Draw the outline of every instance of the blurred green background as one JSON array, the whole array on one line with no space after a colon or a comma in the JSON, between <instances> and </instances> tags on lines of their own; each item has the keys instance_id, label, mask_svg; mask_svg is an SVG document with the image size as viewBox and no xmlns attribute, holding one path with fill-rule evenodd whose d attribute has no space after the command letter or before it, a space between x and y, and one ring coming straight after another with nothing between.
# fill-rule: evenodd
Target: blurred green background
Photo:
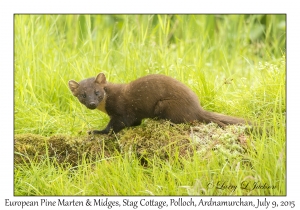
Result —
<instances>
[{"instance_id":1,"label":"blurred green background","mask_svg":"<svg viewBox=\"0 0 300 210\"><path fill-rule=\"evenodd\" d=\"M159 73L169 75L183 82L192 88L198 95L204 107L214 111L243 116L252 118L250 113L256 110L233 110L229 107L224 106L224 100L228 103L242 99L237 91L248 91L262 78L258 76L258 66L263 65L267 62L276 64L281 57L285 55L286 37L285 29L286 25L285 15L247 15L15 15L15 52L15 133L37 133L47 135L53 133L75 133L79 130L87 127L104 126L108 120L107 116L93 112L82 107L69 92L67 82L71 79L79 80L96 75L100 72L104 72L109 82L128 82L146 74ZM251 97L244 99L250 101Z\"/></svg>"}]
</instances>

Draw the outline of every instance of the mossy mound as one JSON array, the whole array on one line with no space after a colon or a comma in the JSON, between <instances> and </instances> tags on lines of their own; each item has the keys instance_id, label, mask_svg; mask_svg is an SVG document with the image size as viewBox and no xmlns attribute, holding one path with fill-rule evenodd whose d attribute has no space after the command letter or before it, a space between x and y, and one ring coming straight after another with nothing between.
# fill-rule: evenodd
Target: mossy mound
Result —
<instances>
[{"instance_id":1,"label":"mossy mound","mask_svg":"<svg viewBox=\"0 0 300 210\"><path fill-rule=\"evenodd\" d=\"M109 157L117 154L132 154L144 160L150 160L156 157L165 160L176 157L185 158L197 154L203 158L209 158L212 154L219 155L220 158L227 159L244 153L246 148L249 143L249 138L245 131L247 126L228 126L225 128L219 128L215 123L205 124L196 122L189 124L174 124L168 121L158 121L147 119L139 126L125 129L117 134L105 135L83 136L74 137L65 135L56 135L49 137L31 134L19 134L15 135L15 162L20 163L33 158L42 158L48 156L55 159L60 163L69 163L76 166L81 161L83 157L87 157L93 160L100 157Z\"/></svg>"},{"instance_id":2,"label":"mossy mound","mask_svg":"<svg viewBox=\"0 0 300 210\"><path fill-rule=\"evenodd\" d=\"M56 135L49 137L45 137L40 135L32 134L16 134L14 138L14 142L15 156L14 154L15 163L22 163L36 158L41 159L46 157L55 158L58 163L68 163L72 165L77 165L81 161L83 157L87 157L93 160L100 156L101 157L110 157L114 152L119 150L118 144L114 138L110 136L85 136L73 137L65 135Z\"/></svg>"},{"instance_id":3,"label":"mossy mound","mask_svg":"<svg viewBox=\"0 0 300 210\"><path fill-rule=\"evenodd\" d=\"M161 121L147 120L140 126L128 129L122 133L119 140L119 144L122 152L125 153L132 153L136 155L141 158L151 159L155 156L161 159L167 159L177 154L180 156L186 156L188 153L193 151L194 147L190 138L189 137L189 125L185 124L174 124L168 121Z\"/></svg>"},{"instance_id":4,"label":"mossy mound","mask_svg":"<svg viewBox=\"0 0 300 210\"><path fill-rule=\"evenodd\" d=\"M161 159L165 159L174 158L174 156L184 157L184 158L193 156L196 153L203 158L209 158L213 151L215 155L219 155L224 159L228 159L236 156L245 153L250 139L246 132L248 128L247 126L237 125L231 125L221 129L216 123L205 124L197 122L189 124L174 124L168 121L162 121L146 120L142 126L128 129L120 135L119 142L122 153L133 153L145 159L150 160L155 156Z\"/></svg>"}]
</instances>

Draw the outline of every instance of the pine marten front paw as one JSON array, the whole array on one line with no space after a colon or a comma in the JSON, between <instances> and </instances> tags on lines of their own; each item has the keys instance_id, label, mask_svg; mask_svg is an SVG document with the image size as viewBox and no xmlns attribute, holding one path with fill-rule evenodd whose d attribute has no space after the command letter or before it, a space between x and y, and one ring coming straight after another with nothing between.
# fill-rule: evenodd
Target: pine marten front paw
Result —
<instances>
[{"instance_id":1,"label":"pine marten front paw","mask_svg":"<svg viewBox=\"0 0 300 210\"><path fill-rule=\"evenodd\" d=\"M90 135L101 134L99 130L92 130L87 132L89 136Z\"/></svg>"},{"instance_id":2,"label":"pine marten front paw","mask_svg":"<svg viewBox=\"0 0 300 210\"><path fill-rule=\"evenodd\" d=\"M91 130L93 131L88 131L88 135L96 135L99 134L97 135L102 134L109 134L104 130Z\"/></svg>"}]
</instances>

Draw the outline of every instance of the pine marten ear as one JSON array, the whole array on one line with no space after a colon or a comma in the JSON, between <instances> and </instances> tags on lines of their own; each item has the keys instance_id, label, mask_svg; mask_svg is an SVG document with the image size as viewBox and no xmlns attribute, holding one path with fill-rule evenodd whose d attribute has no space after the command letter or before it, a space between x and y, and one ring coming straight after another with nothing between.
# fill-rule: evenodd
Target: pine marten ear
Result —
<instances>
[{"instance_id":1,"label":"pine marten ear","mask_svg":"<svg viewBox=\"0 0 300 210\"><path fill-rule=\"evenodd\" d=\"M103 73L99 73L96 77L95 82L99 84L106 84L107 83L105 75Z\"/></svg>"},{"instance_id":2,"label":"pine marten ear","mask_svg":"<svg viewBox=\"0 0 300 210\"><path fill-rule=\"evenodd\" d=\"M74 95L76 95L76 90L79 86L79 85L76 81L72 80L71 80L68 82L69 88L73 94Z\"/></svg>"}]
</instances>

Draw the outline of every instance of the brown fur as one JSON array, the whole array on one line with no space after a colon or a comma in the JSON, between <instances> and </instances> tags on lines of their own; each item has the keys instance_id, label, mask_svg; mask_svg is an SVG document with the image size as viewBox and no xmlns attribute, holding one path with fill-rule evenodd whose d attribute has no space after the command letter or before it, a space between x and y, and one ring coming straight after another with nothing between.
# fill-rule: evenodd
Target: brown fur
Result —
<instances>
[{"instance_id":1,"label":"brown fur","mask_svg":"<svg viewBox=\"0 0 300 210\"><path fill-rule=\"evenodd\" d=\"M184 84L168 76L155 74L142 77L127 84L118 84L108 83L104 74L100 73L96 78L88 78L78 83L73 80L69 80L69 87L73 94L79 101L90 109L98 109L106 113L110 116L110 121L104 130L95 130L90 133L97 134L107 134L111 129L115 132L119 132L123 128L141 124L142 119L147 118L167 119L174 123L184 123L196 120L207 123L213 122L223 127L227 124L243 124L247 122L243 119L206 111L202 108L196 94Z\"/></svg>"}]
</instances>

